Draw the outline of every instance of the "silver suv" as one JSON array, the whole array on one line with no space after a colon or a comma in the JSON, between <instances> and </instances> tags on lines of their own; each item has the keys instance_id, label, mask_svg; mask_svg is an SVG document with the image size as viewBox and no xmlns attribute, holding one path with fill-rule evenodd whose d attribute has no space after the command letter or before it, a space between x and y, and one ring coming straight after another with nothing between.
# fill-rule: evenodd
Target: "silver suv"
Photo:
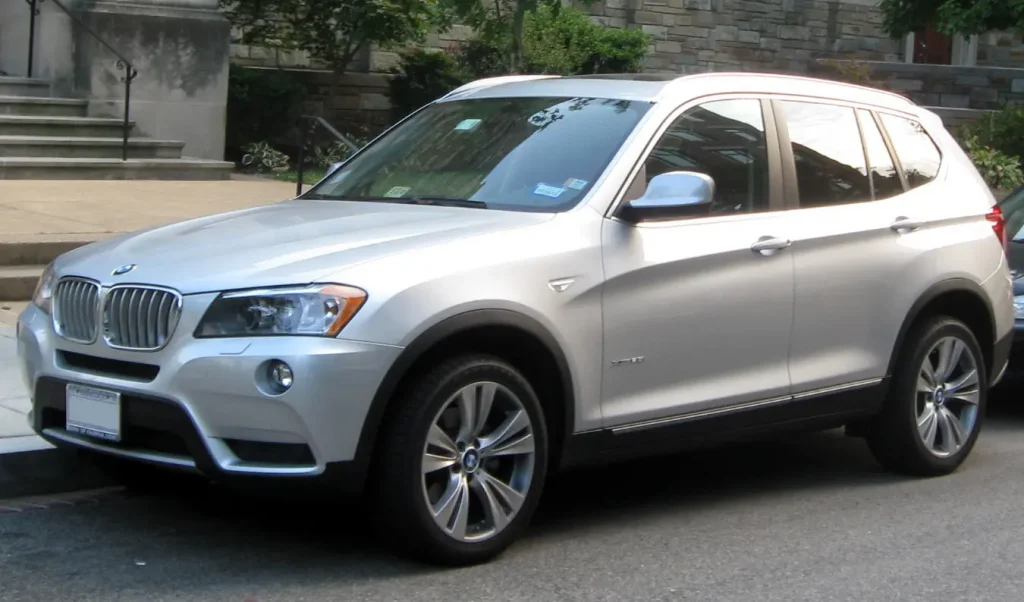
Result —
<instances>
[{"instance_id":1,"label":"silver suv","mask_svg":"<svg viewBox=\"0 0 1024 602\"><path fill-rule=\"evenodd\" d=\"M864 438L884 467L913 475L950 474L965 460L979 435L988 387L1003 375L1015 318L1003 220L991 192L935 115L894 94L840 83L777 75L711 74L675 78L513 77L474 82L427 106L382 135L300 197L270 206L202 218L92 244L62 256L46 272L18 327L19 353L34 404L33 429L52 443L199 473L217 481L291 486L313 481L343 493L368 493L403 549L430 561L461 565L491 559L523 533L551 473L574 467L781 430L839 428Z\"/></svg>"}]
</instances>

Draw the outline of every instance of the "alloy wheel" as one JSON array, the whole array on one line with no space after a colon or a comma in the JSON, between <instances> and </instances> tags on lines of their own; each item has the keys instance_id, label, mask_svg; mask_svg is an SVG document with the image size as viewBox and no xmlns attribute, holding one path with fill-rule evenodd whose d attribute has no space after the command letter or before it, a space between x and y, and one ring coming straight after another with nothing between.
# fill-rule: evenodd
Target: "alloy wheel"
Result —
<instances>
[{"instance_id":1,"label":"alloy wheel","mask_svg":"<svg viewBox=\"0 0 1024 602\"><path fill-rule=\"evenodd\" d=\"M523 505L533 479L535 456L533 425L522 401L506 387L494 382L477 382L464 387L448 398L432 421L423 452L422 463L423 494L434 521L449 537L461 542L476 542L491 538L508 526Z\"/></svg>"},{"instance_id":2,"label":"alloy wheel","mask_svg":"<svg viewBox=\"0 0 1024 602\"><path fill-rule=\"evenodd\" d=\"M977 424L981 391L977 359L967 344L957 337L947 336L937 341L926 354L918 375L916 391L916 415L918 432L927 449L937 457L948 457L957 453L967 442Z\"/></svg>"}]
</instances>

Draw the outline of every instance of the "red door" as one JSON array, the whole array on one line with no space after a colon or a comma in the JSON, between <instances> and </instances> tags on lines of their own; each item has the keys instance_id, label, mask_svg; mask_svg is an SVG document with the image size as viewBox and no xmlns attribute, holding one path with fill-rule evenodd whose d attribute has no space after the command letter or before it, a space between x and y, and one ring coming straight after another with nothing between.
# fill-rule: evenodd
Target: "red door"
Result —
<instances>
[{"instance_id":1,"label":"red door","mask_svg":"<svg viewBox=\"0 0 1024 602\"><path fill-rule=\"evenodd\" d=\"M941 64L948 65L952 63L952 38L937 31L930 24L922 31L915 32L914 41L914 51L913 62L925 64Z\"/></svg>"}]
</instances>

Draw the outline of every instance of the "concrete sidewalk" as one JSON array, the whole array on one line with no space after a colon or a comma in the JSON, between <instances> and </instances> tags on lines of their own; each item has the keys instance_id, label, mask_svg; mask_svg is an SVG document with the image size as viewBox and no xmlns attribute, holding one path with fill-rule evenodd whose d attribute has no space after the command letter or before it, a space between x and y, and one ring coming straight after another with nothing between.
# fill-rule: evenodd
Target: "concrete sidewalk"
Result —
<instances>
[{"instance_id":1,"label":"concrete sidewalk","mask_svg":"<svg viewBox=\"0 0 1024 602\"><path fill-rule=\"evenodd\" d=\"M112 235L221 212L268 204L294 197L296 184L260 178L237 176L225 181L50 181L0 180L0 242L94 241Z\"/></svg>"},{"instance_id":2,"label":"concrete sidewalk","mask_svg":"<svg viewBox=\"0 0 1024 602\"><path fill-rule=\"evenodd\" d=\"M295 184L253 177L235 177L226 181L46 181L0 180L0 247L15 257L35 256L41 253L21 250L54 247L44 243L59 243L70 248L114 235L207 215L269 204L291 198L295 195ZM0 301L0 499L94 488L111 484L110 479L86 459L73 452L55 449L32 432L27 423L27 415L31 408L29 396L22 382L16 359L15 323L24 303ZM40 272L42 266L27 266Z\"/></svg>"}]
</instances>

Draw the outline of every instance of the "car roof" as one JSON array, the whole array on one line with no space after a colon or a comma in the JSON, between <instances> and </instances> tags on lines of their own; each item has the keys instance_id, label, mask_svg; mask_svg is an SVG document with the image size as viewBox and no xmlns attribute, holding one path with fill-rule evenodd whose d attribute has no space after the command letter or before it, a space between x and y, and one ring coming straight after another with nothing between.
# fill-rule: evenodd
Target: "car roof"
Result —
<instances>
[{"instance_id":1,"label":"car roof","mask_svg":"<svg viewBox=\"0 0 1024 602\"><path fill-rule=\"evenodd\" d=\"M624 74L573 76L520 75L477 80L453 91L440 100L445 101L472 98L521 97L591 97L650 102L654 103L667 100L681 100L719 93L747 93L799 95L862 103L896 110L916 112L916 106L907 98L888 91L837 81L801 76L752 72L717 72L691 75L667 74Z\"/></svg>"}]
</instances>

